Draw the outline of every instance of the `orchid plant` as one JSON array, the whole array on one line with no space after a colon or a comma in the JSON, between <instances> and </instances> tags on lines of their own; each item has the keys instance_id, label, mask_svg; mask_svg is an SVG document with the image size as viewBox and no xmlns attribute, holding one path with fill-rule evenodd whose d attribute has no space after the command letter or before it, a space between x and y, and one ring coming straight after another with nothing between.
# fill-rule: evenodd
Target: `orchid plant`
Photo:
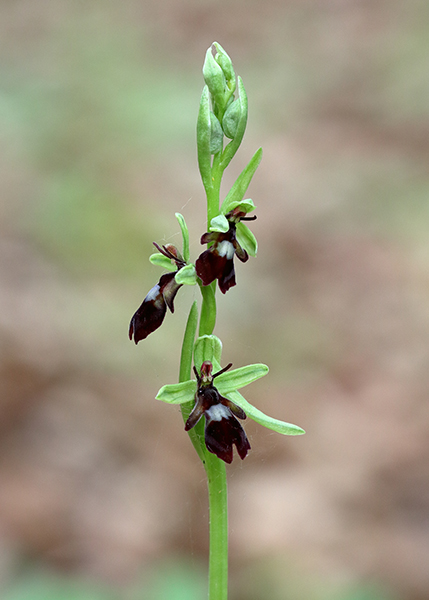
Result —
<instances>
[{"instance_id":1,"label":"orchid plant","mask_svg":"<svg viewBox=\"0 0 429 600\"><path fill-rule=\"evenodd\" d=\"M203 68L205 83L201 98L197 124L198 165L206 195L208 231L201 236L201 244L207 246L194 263L190 261L189 233L184 217L176 213L183 240L182 253L172 243L161 246L154 242L157 252L150 256L150 261L167 271L149 292L131 319L129 337L137 344L162 325L168 307L173 314L176 294L183 285L198 285L202 295L201 309L194 301L187 320L182 348L178 383L163 385L155 398L170 404L180 404L185 427L206 471L208 483L210 516L209 587L209 600L226 600L228 576L228 535L226 465L232 462L235 449L242 460L246 457L251 447L241 423L247 416L265 427L285 435L297 435L305 433L300 427L268 416L252 405L237 391L269 373L265 364L252 364L231 370L232 362L222 368L222 341L213 334L216 321L216 283L223 294L236 285L234 256L244 263L257 254L257 240L245 222L255 220L257 216L248 216L255 208L253 200L243 198L262 157L262 149L257 150L220 205L220 187L223 174L241 144L246 127L248 106L246 92L240 77L236 78L231 59L219 43L215 42L207 51Z\"/></svg>"}]
</instances>

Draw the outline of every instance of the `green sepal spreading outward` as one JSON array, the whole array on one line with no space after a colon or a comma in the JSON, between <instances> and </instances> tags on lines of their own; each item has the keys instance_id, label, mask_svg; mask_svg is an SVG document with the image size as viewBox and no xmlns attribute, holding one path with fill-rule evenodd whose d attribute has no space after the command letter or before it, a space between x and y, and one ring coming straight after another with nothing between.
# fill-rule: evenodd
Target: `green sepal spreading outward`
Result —
<instances>
[{"instance_id":1,"label":"green sepal spreading outward","mask_svg":"<svg viewBox=\"0 0 429 600\"><path fill-rule=\"evenodd\" d=\"M297 426L268 416L246 401L244 397L237 390L246 386L267 374L269 370L265 364L254 364L222 373L216 379L216 387L219 393L225 396L245 411L248 416L260 424L283 435L297 435L305 433L303 429ZM221 354L222 345L220 339L213 335L208 335L197 338L194 351L194 361L198 370L203 362L209 360L213 365L215 371L220 370ZM181 383L166 385L161 388L155 398L171 404L180 404L192 401L195 397L197 386L195 380L189 380Z\"/></svg>"},{"instance_id":2,"label":"green sepal spreading outward","mask_svg":"<svg viewBox=\"0 0 429 600\"><path fill-rule=\"evenodd\" d=\"M153 265L162 267L162 268L172 272L177 270L177 266L172 263L171 259L162 254L158 252L150 255L149 260Z\"/></svg>"}]
</instances>

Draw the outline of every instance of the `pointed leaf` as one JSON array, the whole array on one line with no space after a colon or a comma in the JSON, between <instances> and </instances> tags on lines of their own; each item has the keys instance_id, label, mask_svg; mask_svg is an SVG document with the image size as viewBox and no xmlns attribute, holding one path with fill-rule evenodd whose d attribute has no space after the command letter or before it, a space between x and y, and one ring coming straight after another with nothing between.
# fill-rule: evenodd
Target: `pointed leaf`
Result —
<instances>
[{"instance_id":1,"label":"pointed leaf","mask_svg":"<svg viewBox=\"0 0 429 600\"><path fill-rule=\"evenodd\" d=\"M183 242L182 250L183 249L182 253L185 263L189 262L189 234L185 219L180 213L174 213L179 223L181 229Z\"/></svg>"},{"instance_id":2,"label":"pointed leaf","mask_svg":"<svg viewBox=\"0 0 429 600\"><path fill-rule=\"evenodd\" d=\"M262 364L252 364L240 368L225 372L216 379L216 386L221 394L226 394L230 392L241 388L249 384L266 375L269 371L268 365Z\"/></svg>"},{"instance_id":3,"label":"pointed leaf","mask_svg":"<svg viewBox=\"0 0 429 600\"><path fill-rule=\"evenodd\" d=\"M303 429L296 425L289 423L270 417L249 403L247 401L237 390L226 394L227 398L229 399L243 409L248 417L252 419L261 425L279 433L285 435L300 435L306 433Z\"/></svg>"},{"instance_id":4,"label":"pointed leaf","mask_svg":"<svg viewBox=\"0 0 429 600\"><path fill-rule=\"evenodd\" d=\"M172 272L177 270L177 266L173 264L171 260L167 257L160 253L154 253L149 257L149 261L154 265L159 266L163 268Z\"/></svg>"},{"instance_id":5,"label":"pointed leaf","mask_svg":"<svg viewBox=\"0 0 429 600\"><path fill-rule=\"evenodd\" d=\"M180 284L191 285L195 285L197 282L197 277L194 264L189 264L182 268L176 273L175 278L176 283Z\"/></svg>"},{"instance_id":6,"label":"pointed leaf","mask_svg":"<svg viewBox=\"0 0 429 600\"><path fill-rule=\"evenodd\" d=\"M245 223L239 222L236 227L236 234L237 240L242 247L242 248L246 250L250 256L255 257L257 253L258 246L256 238L253 233Z\"/></svg>"},{"instance_id":7,"label":"pointed leaf","mask_svg":"<svg viewBox=\"0 0 429 600\"><path fill-rule=\"evenodd\" d=\"M221 361L222 343L220 339L214 335L205 335L200 337L196 341L194 351L194 362L198 370L200 369L202 363L207 360L211 361L214 365L216 361L219 365Z\"/></svg>"},{"instance_id":8,"label":"pointed leaf","mask_svg":"<svg viewBox=\"0 0 429 600\"><path fill-rule=\"evenodd\" d=\"M227 214L234 207L238 205L233 203L241 202L254 174L262 158L262 150L260 147L255 153L245 168L238 177L225 199L220 210L223 214Z\"/></svg>"},{"instance_id":9,"label":"pointed leaf","mask_svg":"<svg viewBox=\"0 0 429 600\"><path fill-rule=\"evenodd\" d=\"M211 219L209 231L213 232L220 232L224 233L228 232L229 228L229 222L224 215L221 214L216 217L215 218Z\"/></svg>"},{"instance_id":10,"label":"pointed leaf","mask_svg":"<svg viewBox=\"0 0 429 600\"><path fill-rule=\"evenodd\" d=\"M163 386L158 392L155 398L170 404L180 404L194 400L196 389L196 380L189 380L187 381L175 384L168 384Z\"/></svg>"}]
</instances>

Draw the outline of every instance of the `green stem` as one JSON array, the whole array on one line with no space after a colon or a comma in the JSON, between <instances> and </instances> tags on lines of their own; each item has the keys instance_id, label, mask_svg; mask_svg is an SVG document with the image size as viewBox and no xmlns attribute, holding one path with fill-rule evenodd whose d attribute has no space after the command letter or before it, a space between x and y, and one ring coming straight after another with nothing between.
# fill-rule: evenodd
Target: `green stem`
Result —
<instances>
[{"instance_id":1,"label":"green stem","mask_svg":"<svg viewBox=\"0 0 429 600\"><path fill-rule=\"evenodd\" d=\"M203 440L204 432L203 419L196 426L188 432L191 440L204 466L207 475L210 519L209 524L209 600L227 600L228 588L228 524L227 501L227 484L225 463L208 451ZM179 382L190 380L193 357L193 350L198 318L197 302L194 302L190 311L185 330L180 363ZM211 334L215 325L216 313L216 304L214 292L211 286L201 287L203 297L200 326L200 335ZM193 407L193 401L181 405L183 420L186 421Z\"/></svg>"},{"instance_id":2,"label":"green stem","mask_svg":"<svg viewBox=\"0 0 429 600\"><path fill-rule=\"evenodd\" d=\"M226 470L225 463L207 450L204 443L205 458L203 462L207 477L209 502L209 600L227 600L228 592L228 519ZM216 321L216 280L213 283L207 286L200 285L202 300L199 335L212 335ZM211 170L211 186L206 189L207 195L207 219L209 228L211 220L219 214L220 198L220 189L223 172L223 168L220 161L222 152L214 155Z\"/></svg>"},{"instance_id":3,"label":"green stem","mask_svg":"<svg viewBox=\"0 0 429 600\"><path fill-rule=\"evenodd\" d=\"M207 457L204 463L207 476L208 485L210 518L209 527L210 544L209 555L209 600L227 600L228 592L228 523L227 500L227 489L226 470L225 463L219 459L214 455L207 452Z\"/></svg>"}]
</instances>

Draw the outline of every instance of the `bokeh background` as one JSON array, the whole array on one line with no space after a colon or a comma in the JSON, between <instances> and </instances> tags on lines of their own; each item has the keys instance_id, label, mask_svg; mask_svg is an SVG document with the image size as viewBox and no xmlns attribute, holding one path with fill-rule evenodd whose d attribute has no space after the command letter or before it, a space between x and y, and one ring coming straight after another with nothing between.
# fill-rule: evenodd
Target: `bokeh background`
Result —
<instances>
[{"instance_id":1,"label":"bokeh background","mask_svg":"<svg viewBox=\"0 0 429 600\"><path fill-rule=\"evenodd\" d=\"M258 219L252 226L261 247L257 258L236 266L238 285L220 300L217 333L223 339L225 363L267 362L270 376L248 387L247 398L268 413L306 428L306 437L286 438L247 422L252 453L228 467L230 496L231 600L427 600L429 592L429 4L423 0L220 0L214 4L200 0L90 0L84 3L67 0L2 0L0 4L0 371L0 584L2 600L198 600L206 596L207 504L204 473L183 428L179 410L153 400L159 386L176 381L183 328L191 301L199 296L193 287L181 290L162 328L136 347L127 338L129 319L161 272L147 261L153 242L181 242L174 211L183 213L191 230L193 259L201 252L199 237L205 230L205 203L196 163L195 124L203 82L201 69L206 49L216 39L227 49L249 95L249 124L241 150L225 176L224 194L259 145L265 153L248 193L257 206Z\"/></svg>"}]
</instances>

